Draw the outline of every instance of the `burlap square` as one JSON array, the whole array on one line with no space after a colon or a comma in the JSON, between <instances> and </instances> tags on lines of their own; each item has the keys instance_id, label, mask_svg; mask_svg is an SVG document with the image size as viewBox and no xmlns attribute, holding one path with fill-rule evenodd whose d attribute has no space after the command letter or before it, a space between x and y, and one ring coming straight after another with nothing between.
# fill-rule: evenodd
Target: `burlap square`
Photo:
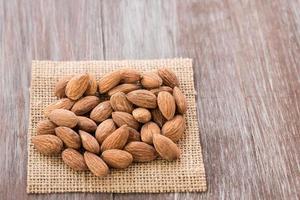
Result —
<instances>
[{"instance_id":1,"label":"burlap square","mask_svg":"<svg viewBox=\"0 0 300 200\"><path fill-rule=\"evenodd\" d=\"M28 166L27 189L28 193L82 192L148 193L169 192L192 192L205 191L207 187L199 137L199 133L196 109L192 62L192 59L165 59L161 60L134 60L112 61L80 61L76 62L32 61L32 74L30 104L30 122L28 134ZM182 151L181 158L174 162L159 160L147 163L135 163L125 170L111 170L111 172L106 178L100 178L96 177L89 172L75 172L63 163L61 157L57 156L43 156L35 150L31 142L31 137L36 135L35 129L37 122L45 118L42 113L44 107L57 99L53 94L53 89L56 82L63 76L77 73L88 72L95 74L97 78L108 72L124 66L138 69L142 71L154 70L162 66L170 67L177 75L180 81L181 87L187 99L188 105L188 110L186 115L187 127L184 136L179 142L179 146Z\"/></svg>"}]
</instances>

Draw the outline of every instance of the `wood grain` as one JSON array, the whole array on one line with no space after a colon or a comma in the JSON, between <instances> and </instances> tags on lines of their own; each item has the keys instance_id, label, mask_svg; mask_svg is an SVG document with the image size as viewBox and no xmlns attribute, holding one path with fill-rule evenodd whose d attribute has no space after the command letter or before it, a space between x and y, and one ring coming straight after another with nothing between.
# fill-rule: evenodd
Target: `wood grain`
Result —
<instances>
[{"instance_id":1,"label":"wood grain","mask_svg":"<svg viewBox=\"0 0 300 200\"><path fill-rule=\"evenodd\" d=\"M0 7L0 129L0 178L0 194L3 199L135 199L143 198L148 199L300 199L300 112L299 107L300 67L300 17L299 13L300 3L296 0L243 0L239 1L229 0L213 1L209 0L189 1L162 0L158 1L143 1L139 0L129 1L110 1L50 0L40 1L0 0ZM198 113L203 151L208 182L208 191L204 193L138 194L69 194L27 195L26 191L27 135L29 105L30 63L32 59L67 60L165 58L167 57L190 57L194 59L195 84L197 92Z\"/></svg>"}]
</instances>

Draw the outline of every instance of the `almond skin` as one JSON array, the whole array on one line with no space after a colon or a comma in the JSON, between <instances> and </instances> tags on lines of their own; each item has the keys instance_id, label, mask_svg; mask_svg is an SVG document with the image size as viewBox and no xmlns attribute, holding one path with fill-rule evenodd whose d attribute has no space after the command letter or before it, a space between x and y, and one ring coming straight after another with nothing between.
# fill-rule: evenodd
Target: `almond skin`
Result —
<instances>
[{"instance_id":1,"label":"almond skin","mask_svg":"<svg viewBox=\"0 0 300 200\"><path fill-rule=\"evenodd\" d=\"M180 150L174 142L170 139L164 136L159 134L155 134L154 136L153 134L153 143L156 150L161 157L166 160L170 161L178 159L180 156Z\"/></svg>"},{"instance_id":2,"label":"almond skin","mask_svg":"<svg viewBox=\"0 0 300 200\"><path fill-rule=\"evenodd\" d=\"M124 150L130 153L133 157L133 161L138 162L148 162L156 159L157 155L156 151L151 145L147 144L148 143L134 141L129 143L125 146Z\"/></svg>"},{"instance_id":3,"label":"almond skin","mask_svg":"<svg viewBox=\"0 0 300 200\"><path fill-rule=\"evenodd\" d=\"M174 87L173 94L177 107L177 111L181 114L182 114L186 113L187 107L187 103L184 95L181 90L177 87Z\"/></svg>"},{"instance_id":4,"label":"almond skin","mask_svg":"<svg viewBox=\"0 0 300 200\"><path fill-rule=\"evenodd\" d=\"M92 153L98 154L100 151L100 146L96 139L96 138L93 137L93 136L86 132L81 130L79 130L79 134L81 139L82 145L84 148L86 150Z\"/></svg>"},{"instance_id":5,"label":"almond skin","mask_svg":"<svg viewBox=\"0 0 300 200\"><path fill-rule=\"evenodd\" d=\"M56 109L63 109L70 110L74 104L76 102L67 98L64 98L59 100L55 102L54 102L47 106L44 110L44 114L47 118L51 112Z\"/></svg>"},{"instance_id":6,"label":"almond skin","mask_svg":"<svg viewBox=\"0 0 300 200\"><path fill-rule=\"evenodd\" d=\"M141 81L141 83L143 87L148 89L155 88L156 88L162 85L162 81L163 82L159 75L153 72L147 72L143 74Z\"/></svg>"},{"instance_id":7,"label":"almond skin","mask_svg":"<svg viewBox=\"0 0 300 200\"><path fill-rule=\"evenodd\" d=\"M60 153L63 147L63 143L61 140L61 139L54 135L39 135L32 137L32 140L31 140L35 148L41 153L45 155L54 155Z\"/></svg>"},{"instance_id":8,"label":"almond skin","mask_svg":"<svg viewBox=\"0 0 300 200\"><path fill-rule=\"evenodd\" d=\"M90 118L96 122L98 122L98 123L103 121L110 117L112 112L113 111L111 106L110 101L105 101L99 104L92 110L90 114Z\"/></svg>"},{"instance_id":9,"label":"almond skin","mask_svg":"<svg viewBox=\"0 0 300 200\"><path fill-rule=\"evenodd\" d=\"M127 125L123 125L108 136L103 142L101 146L101 150L102 152L109 149L123 149L127 141L129 134L129 132L127 128Z\"/></svg>"},{"instance_id":10,"label":"almond skin","mask_svg":"<svg viewBox=\"0 0 300 200\"><path fill-rule=\"evenodd\" d=\"M118 92L116 93L110 97L110 103L114 111L120 111L130 113L133 111L133 107L132 103L127 100L125 93L121 92Z\"/></svg>"},{"instance_id":11,"label":"almond skin","mask_svg":"<svg viewBox=\"0 0 300 200\"><path fill-rule=\"evenodd\" d=\"M55 133L55 131L56 125L49 120L43 120L39 122L36 127L36 131L38 135L52 134L53 136Z\"/></svg>"},{"instance_id":12,"label":"almond skin","mask_svg":"<svg viewBox=\"0 0 300 200\"><path fill-rule=\"evenodd\" d=\"M88 96L95 95L98 89L98 86L95 76L91 74L88 74L89 78L89 81L88 86L84 94L84 95Z\"/></svg>"},{"instance_id":13,"label":"almond skin","mask_svg":"<svg viewBox=\"0 0 300 200\"><path fill-rule=\"evenodd\" d=\"M151 115L150 111L144 108L137 108L133 110L132 113L133 117L139 122L141 123L145 123L151 120Z\"/></svg>"},{"instance_id":14,"label":"almond skin","mask_svg":"<svg viewBox=\"0 0 300 200\"><path fill-rule=\"evenodd\" d=\"M67 165L71 168L76 171L84 171L88 169L84 159L83 155L82 155L77 151L71 148L66 148L62 153L62 159L66 165Z\"/></svg>"},{"instance_id":15,"label":"almond skin","mask_svg":"<svg viewBox=\"0 0 300 200\"><path fill-rule=\"evenodd\" d=\"M182 136L184 132L185 128L185 120L183 116L181 115L177 115L171 120L166 122L163 126L161 132L162 130L162 135L163 135L169 138L174 142L177 142Z\"/></svg>"},{"instance_id":16,"label":"almond skin","mask_svg":"<svg viewBox=\"0 0 300 200\"><path fill-rule=\"evenodd\" d=\"M156 96L151 92L147 90L141 89L139 90L137 90L130 92L126 95L128 100L134 104L140 107L147 108L155 108L157 107Z\"/></svg>"},{"instance_id":17,"label":"almond skin","mask_svg":"<svg viewBox=\"0 0 300 200\"><path fill-rule=\"evenodd\" d=\"M73 130L67 127L60 126L60 127L55 128L55 132L58 137L64 142L67 147L75 149L79 149L81 145L81 143L80 136Z\"/></svg>"},{"instance_id":18,"label":"almond skin","mask_svg":"<svg viewBox=\"0 0 300 200\"><path fill-rule=\"evenodd\" d=\"M174 98L170 93L163 91L159 93L157 98L157 102L159 109L164 117L168 120L172 119L174 116L176 110L176 106Z\"/></svg>"},{"instance_id":19,"label":"almond skin","mask_svg":"<svg viewBox=\"0 0 300 200\"><path fill-rule=\"evenodd\" d=\"M158 95L159 92L164 91L169 92L171 95L173 93L173 89L171 87L167 86L161 86L161 87L149 90L156 95Z\"/></svg>"},{"instance_id":20,"label":"almond skin","mask_svg":"<svg viewBox=\"0 0 300 200\"><path fill-rule=\"evenodd\" d=\"M153 135L156 134L160 134L161 132L159 127L156 123L152 122L147 122L149 123L144 124L141 129L141 140L146 143L151 144L153 144Z\"/></svg>"},{"instance_id":21,"label":"almond skin","mask_svg":"<svg viewBox=\"0 0 300 200\"><path fill-rule=\"evenodd\" d=\"M96 130L95 136L97 140L101 145L103 141L112 133L116 130L116 126L112 119L108 119L99 124Z\"/></svg>"},{"instance_id":22,"label":"almond skin","mask_svg":"<svg viewBox=\"0 0 300 200\"><path fill-rule=\"evenodd\" d=\"M118 85L121 79L120 72L118 71L113 71L113 72L106 74L99 80L98 84L99 92L102 94L107 92L111 89Z\"/></svg>"},{"instance_id":23,"label":"almond skin","mask_svg":"<svg viewBox=\"0 0 300 200\"><path fill-rule=\"evenodd\" d=\"M101 157L109 166L114 168L121 169L127 168L132 162L133 160L133 158L131 154L125 151L116 149L111 149L103 152Z\"/></svg>"},{"instance_id":24,"label":"almond skin","mask_svg":"<svg viewBox=\"0 0 300 200\"><path fill-rule=\"evenodd\" d=\"M97 128L97 124L92 120L89 118L81 116L77 116L78 120L79 120L77 125L79 129L85 131L89 133L91 133L95 132Z\"/></svg>"},{"instance_id":25,"label":"almond skin","mask_svg":"<svg viewBox=\"0 0 300 200\"><path fill-rule=\"evenodd\" d=\"M111 96L116 93L118 92L122 92L126 94L130 92L141 88L141 86L137 84L128 84L124 83L126 84L121 84L115 87L110 90L109 89L108 95Z\"/></svg>"},{"instance_id":26,"label":"almond skin","mask_svg":"<svg viewBox=\"0 0 300 200\"><path fill-rule=\"evenodd\" d=\"M58 126L65 126L71 128L75 127L77 125L78 121L78 119L76 115L72 112L68 110L64 109L54 109L49 115L49 119Z\"/></svg>"},{"instance_id":27,"label":"almond skin","mask_svg":"<svg viewBox=\"0 0 300 200\"><path fill-rule=\"evenodd\" d=\"M105 162L99 157L97 155L86 151L84 154L84 159L89 169L95 176L102 177L106 176L109 172L109 169Z\"/></svg>"},{"instance_id":28,"label":"almond skin","mask_svg":"<svg viewBox=\"0 0 300 200\"><path fill-rule=\"evenodd\" d=\"M137 82L141 79L141 75L139 71L134 69L132 69L124 68L120 70L121 82L124 83L135 83Z\"/></svg>"},{"instance_id":29,"label":"almond skin","mask_svg":"<svg viewBox=\"0 0 300 200\"><path fill-rule=\"evenodd\" d=\"M77 115L83 115L87 113L97 106L100 102L100 99L98 97L94 96L87 96L82 98L77 101L76 102L73 106L71 110L73 112Z\"/></svg>"},{"instance_id":30,"label":"almond skin","mask_svg":"<svg viewBox=\"0 0 300 200\"><path fill-rule=\"evenodd\" d=\"M66 87L68 82L69 82L72 77L73 76L66 76L64 77L57 82L54 89L54 95L58 97L59 98L61 98L66 97L65 90Z\"/></svg>"},{"instance_id":31,"label":"almond skin","mask_svg":"<svg viewBox=\"0 0 300 200\"><path fill-rule=\"evenodd\" d=\"M128 143L132 141L141 141L140 134L136 129L129 127L128 126L129 134L127 142Z\"/></svg>"},{"instance_id":32,"label":"almond skin","mask_svg":"<svg viewBox=\"0 0 300 200\"><path fill-rule=\"evenodd\" d=\"M67 97L73 100L77 100L78 99L83 95L87 88L89 84L89 75L87 74L79 74L74 76L73 76L67 84L65 92Z\"/></svg>"},{"instance_id":33,"label":"almond skin","mask_svg":"<svg viewBox=\"0 0 300 200\"><path fill-rule=\"evenodd\" d=\"M161 78L162 78L163 82L163 84L172 88L176 86L179 86L179 81L177 77L173 71L171 69L167 68L162 68L158 70L158 73Z\"/></svg>"},{"instance_id":34,"label":"almond skin","mask_svg":"<svg viewBox=\"0 0 300 200\"><path fill-rule=\"evenodd\" d=\"M160 110L158 109L160 108L158 108L151 110L151 112L152 118L155 123L161 127L162 127L167 120L165 118L162 114Z\"/></svg>"},{"instance_id":35,"label":"almond skin","mask_svg":"<svg viewBox=\"0 0 300 200\"><path fill-rule=\"evenodd\" d=\"M131 114L125 112L121 112L117 111L119 112L113 112L112 114L112 118L115 123L118 127L122 127L121 126L126 124L127 125L130 127L131 127L137 130L139 127L139 123L135 120Z\"/></svg>"}]
</instances>

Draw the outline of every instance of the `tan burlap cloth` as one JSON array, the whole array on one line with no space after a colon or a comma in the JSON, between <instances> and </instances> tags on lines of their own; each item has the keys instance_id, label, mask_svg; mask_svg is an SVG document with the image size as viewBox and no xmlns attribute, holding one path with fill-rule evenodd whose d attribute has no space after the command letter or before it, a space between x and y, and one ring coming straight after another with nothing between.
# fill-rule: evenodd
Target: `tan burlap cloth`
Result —
<instances>
[{"instance_id":1,"label":"tan burlap cloth","mask_svg":"<svg viewBox=\"0 0 300 200\"><path fill-rule=\"evenodd\" d=\"M87 192L144 193L173 192L197 192L206 190L206 181L200 142L199 136L198 121L196 111L195 94L192 61L191 59L165 59L161 60L135 60L113 61L90 61L68 62L42 61L32 61L32 75L30 105L30 118L28 136L28 166L27 189L28 193L81 192ZM89 172L75 172L63 163L61 157L57 156L46 156L42 155L35 150L31 142L31 137L36 135L35 129L37 122L45 118L42 113L43 108L47 105L56 100L53 94L53 89L56 82L63 76L78 73L87 72L95 74L97 78L108 72L124 66L137 69L144 71L154 70L162 66L167 66L174 70L180 81L180 85L187 99L188 105L188 110L186 115L187 127L184 136L178 144L182 152L181 158L179 160L172 162L161 160L157 160L147 163L135 163L125 170L112 170L108 176L103 178L96 177Z\"/></svg>"}]
</instances>

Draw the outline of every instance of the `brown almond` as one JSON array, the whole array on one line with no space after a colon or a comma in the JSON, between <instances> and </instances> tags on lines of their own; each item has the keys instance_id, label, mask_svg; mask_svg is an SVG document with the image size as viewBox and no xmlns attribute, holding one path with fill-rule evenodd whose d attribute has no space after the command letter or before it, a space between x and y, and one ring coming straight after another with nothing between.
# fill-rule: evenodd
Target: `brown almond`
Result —
<instances>
[{"instance_id":1,"label":"brown almond","mask_svg":"<svg viewBox=\"0 0 300 200\"><path fill-rule=\"evenodd\" d=\"M134 69L132 69L124 68L120 70L121 80L122 83L134 83L138 82L141 78L141 75L139 71Z\"/></svg>"},{"instance_id":2,"label":"brown almond","mask_svg":"<svg viewBox=\"0 0 300 200\"><path fill-rule=\"evenodd\" d=\"M67 147L75 149L79 149L81 145L81 143L80 136L73 130L70 128L61 126L56 128L55 127L55 132L58 137L64 142Z\"/></svg>"},{"instance_id":3,"label":"brown almond","mask_svg":"<svg viewBox=\"0 0 300 200\"><path fill-rule=\"evenodd\" d=\"M65 89L67 85L67 84L72 77L73 76L66 76L64 77L57 82L54 89L54 95L58 97L59 98L61 98L66 97L65 90Z\"/></svg>"},{"instance_id":4,"label":"brown almond","mask_svg":"<svg viewBox=\"0 0 300 200\"><path fill-rule=\"evenodd\" d=\"M149 89L156 88L160 86L161 86L163 81L162 80L158 74L154 72L147 72L142 75L141 83L143 87Z\"/></svg>"},{"instance_id":5,"label":"brown almond","mask_svg":"<svg viewBox=\"0 0 300 200\"><path fill-rule=\"evenodd\" d=\"M96 122L101 122L107 119L111 116L112 111L113 111L111 106L110 101L105 101L101 103L92 110L90 114L90 118Z\"/></svg>"},{"instance_id":6,"label":"brown almond","mask_svg":"<svg viewBox=\"0 0 300 200\"><path fill-rule=\"evenodd\" d=\"M96 130L95 136L97 140L101 145L103 141L112 133L116 130L116 126L112 119L108 119L99 124Z\"/></svg>"},{"instance_id":7,"label":"brown almond","mask_svg":"<svg viewBox=\"0 0 300 200\"><path fill-rule=\"evenodd\" d=\"M137 108L133 110L132 113L133 117L139 122L141 123L145 123L151 120L151 114L149 110L144 108Z\"/></svg>"},{"instance_id":8,"label":"brown almond","mask_svg":"<svg viewBox=\"0 0 300 200\"><path fill-rule=\"evenodd\" d=\"M79 129L85 131L89 133L91 133L95 132L97 128L97 124L94 121L87 117L79 116L78 115L78 120L79 120L77 125Z\"/></svg>"},{"instance_id":9,"label":"brown almond","mask_svg":"<svg viewBox=\"0 0 300 200\"><path fill-rule=\"evenodd\" d=\"M95 137L94 137L88 133L84 131L80 130L79 129L79 134L81 139L82 145L84 148L86 150L93 153L98 154L100 151L100 146Z\"/></svg>"},{"instance_id":10,"label":"brown almond","mask_svg":"<svg viewBox=\"0 0 300 200\"><path fill-rule=\"evenodd\" d=\"M77 151L71 148L66 148L62 153L62 159L66 165L67 165L71 168L76 171L84 171L88 169L84 159L83 155L81 154Z\"/></svg>"},{"instance_id":11,"label":"brown almond","mask_svg":"<svg viewBox=\"0 0 300 200\"><path fill-rule=\"evenodd\" d=\"M135 84L129 84L123 83L125 84L121 84L115 87L110 90L109 89L108 95L111 96L116 93L118 92L122 92L126 94L130 92L141 88L141 85Z\"/></svg>"},{"instance_id":12,"label":"brown almond","mask_svg":"<svg viewBox=\"0 0 300 200\"><path fill-rule=\"evenodd\" d=\"M159 134L155 134L154 136L153 134L153 143L155 148L158 153L163 159L171 161L174 160L178 159L180 156L180 150L174 142L170 139L164 136Z\"/></svg>"},{"instance_id":13,"label":"brown almond","mask_svg":"<svg viewBox=\"0 0 300 200\"><path fill-rule=\"evenodd\" d=\"M87 113L97 106L100 102L100 99L98 97L94 96L87 96L82 98L77 101L76 102L73 106L71 110L73 112L77 115L83 115Z\"/></svg>"},{"instance_id":14,"label":"brown almond","mask_svg":"<svg viewBox=\"0 0 300 200\"><path fill-rule=\"evenodd\" d=\"M170 93L163 91L159 93L157 98L157 102L159 109L164 117L168 120L172 119L174 116L176 110L176 106L174 98Z\"/></svg>"},{"instance_id":15,"label":"brown almond","mask_svg":"<svg viewBox=\"0 0 300 200\"><path fill-rule=\"evenodd\" d=\"M133 161L138 162L146 162L151 161L156 159L157 155L156 150L150 145L146 143L134 141L129 143L125 146L124 150L130 153L133 157Z\"/></svg>"},{"instance_id":16,"label":"brown almond","mask_svg":"<svg viewBox=\"0 0 300 200\"><path fill-rule=\"evenodd\" d=\"M83 95L87 88L89 84L89 75L87 74L80 74L73 76L67 84L65 92L66 92L66 96L73 100L77 100L78 99Z\"/></svg>"},{"instance_id":17,"label":"brown almond","mask_svg":"<svg viewBox=\"0 0 300 200\"><path fill-rule=\"evenodd\" d=\"M45 119L47 120L43 120L38 123L36 127L36 131L38 135L52 134L53 135L55 134L55 130L56 126L54 123L49 120Z\"/></svg>"},{"instance_id":18,"label":"brown almond","mask_svg":"<svg viewBox=\"0 0 300 200\"><path fill-rule=\"evenodd\" d=\"M129 127L128 126L129 134L127 142L128 143L132 141L141 141L140 134L136 129Z\"/></svg>"},{"instance_id":19,"label":"brown almond","mask_svg":"<svg viewBox=\"0 0 300 200\"><path fill-rule=\"evenodd\" d=\"M39 135L32 137L32 140L31 140L35 148L41 153L45 155L54 155L60 153L63 147L63 143L61 140L61 139L54 135Z\"/></svg>"},{"instance_id":20,"label":"brown almond","mask_svg":"<svg viewBox=\"0 0 300 200\"><path fill-rule=\"evenodd\" d=\"M177 77L173 71L171 69L167 68L162 68L158 70L158 73L161 78L162 78L163 82L163 84L172 88L176 86L179 86L179 81Z\"/></svg>"},{"instance_id":21,"label":"brown almond","mask_svg":"<svg viewBox=\"0 0 300 200\"><path fill-rule=\"evenodd\" d=\"M181 115L177 115L171 120L166 122L163 126L161 132L162 130L162 135L163 135L169 138L174 142L177 142L182 136L184 132L185 128L185 120L183 116Z\"/></svg>"},{"instance_id":22,"label":"brown almond","mask_svg":"<svg viewBox=\"0 0 300 200\"><path fill-rule=\"evenodd\" d=\"M78 121L78 119L76 115L72 112L68 110L64 109L54 109L49 115L49 119L58 126L65 126L71 128L75 127L77 125Z\"/></svg>"},{"instance_id":23,"label":"brown almond","mask_svg":"<svg viewBox=\"0 0 300 200\"><path fill-rule=\"evenodd\" d=\"M173 94L177 107L177 111L181 114L184 114L186 112L187 108L187 103L184 95L181 90L177 87L174 87Z\"/></svg>"},{"instance_id":24,"label":"brown almond","mask_svg":"<svg viewBox=\"0 0 300 200\"><path fill-rule=\"evenodd\" d=\"M167 86L160 86L162 87L151 89L150 91L157 96L159 92L164 91L169 92L171 95L173 93L173 89L171 87Z\"/></svg>"},{"instance_id":25,"label":"brown almond","mask_svg":"<svg viewBox=\"0 0 300 200\"><path fill-rule=\"evenodd\" d=\"M101 150L102 152L109 149L123 149L127 141L129 134L129 132L127 128L127 125L124 125L117 129L106 138L103 142L101 146Z\"/></svg>"},{"instance_id":26,"label":"brown almond","mask_svg":"<svg viewBox=\"0 0 300 200\"><path fill-rule=\"evenodd\" d=\"M160 110L158 109L160 108L156 108L156 109L151 110L152 119L155 123L161 127L162 127L167 120L165 118L162 114Z\"/></svg>"},{"instance_id":27,"label":"brown almond","mask_svg":"<svg viewBox=\"0 0 300 200\"><path fill-rule=\"evenodd\" d=\"M89 169L95 176L102 177L106 176L109 172L109 169L105 162L98 156L97 155L86 151L84 154L84 159Z\"/></svg>"},{"instance_id":28,"label":"brown almond","mask_svg":"<svg viewBox=\"0 0 300 200\"><path fill-rule=\"evenodd\" d=\"M116 149L111 149L103 152L101 157L109 166L114 168L121 169L127 168L132 162L133 160L133 158L131 154L125 151Z\"/></svg>"},{"instance_id":29,"label":"brown almond","mask_svg":"<svg viewBox=\"0 0 300 200\"><path fill-rule=\"evenodd\" d=\"M131 127L137 130L139 127L139 123L135 120L131 114L125 112L121 112L117 111L118 112L113 112L112 114L112 118L115 123L118 127L122 127L121 126L126 124L127 125L130 127Z\"/></svg>"},{"instance_id":30,"label":"brown almond","mask_svg":"<svg viewBox=\"0 0 300 200\"><path fill-rule=\"evenodd\" d=\"M96 79L97 78L93 75L91 74L87 74L89 75L89 81L88 86L84 94L84 95L89 96L95 95L98 89L98 85Z\"/></svg>"},{"instance_id":31,"label":"brown almond","mask_svg":"<svg viewBox=\"0 0 300 200\"><path fill-rule=\"evenodd\" d=\"M157 107L156 96L151 92L147 90L141 89L139 90L137 90L130 92L126 95L128 100L134 104L140 107L149 108L155 108Z\"/></svg>"},{"instance_id":32,"label":"brown almond","mask_svg":"<svg viewBox=\"0 0 300 200\"><path fill-rule=\"evenodd\" d=\"M118 92L116 93L110 97L110 103L114 111L120 111L130 113L133 111L133 107L132 103L127 100L126 95L122 92Z\"/></svg>"},{"instance_id":33,"label":"brown almond","mask_svg":"<svg viewBox=\"0 0 300 200\"><path fill-rule=\"evenodd\" d=\"M118 70L110 73L106 74L99 80L98 84L99 92L102 94L107 92L111 89L118 85L121 79L120 72Z\"/></svg>"},{"instance_id":34,"label":"brown almond","mask_svg":"<svg viewBox=\"0 0 300 200\"><path fill-rule=\"evenodd\" d=\"M149 123L144 124L141 129L141 140L146 143L151 144L153 144L153 135L156 134L160 134L161 132L159 127L156 123L152 122L147 122Z\"/></svg>"},{"instance_id":35,"label":"brown almond","mask_svg":"<svg viewBox=\"0 0 300 200\"><path fill-rule=\"evenodd\" d=\"M47 106L44 110L44 114L47 118L51 112L56 109L63 109L70 110L74 104L76 102L72 100L71 100L68 98L65 98L58 100L54 102Z\"/></svg>"}]
</instances>

